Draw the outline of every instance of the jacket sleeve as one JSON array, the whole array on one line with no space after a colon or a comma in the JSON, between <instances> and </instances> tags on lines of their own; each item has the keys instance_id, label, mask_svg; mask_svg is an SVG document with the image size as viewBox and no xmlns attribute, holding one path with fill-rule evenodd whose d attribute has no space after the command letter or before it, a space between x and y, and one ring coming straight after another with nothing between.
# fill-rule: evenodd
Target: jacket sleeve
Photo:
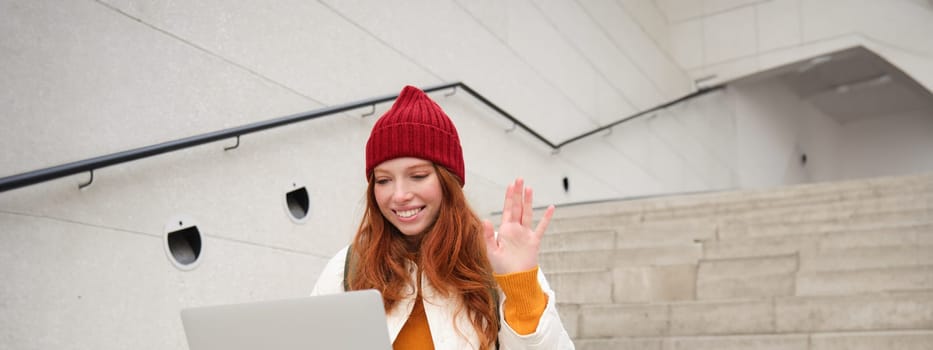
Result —
<instances>
[{"instance_id":1,"label":"jacket sleeve","mask_svg":"<svg viewBox=\"0 0 933 350\"><path fill-rule=\"evenodd\" d=\"M316 283L311 292L311 296L319 295L334 294L344 292L343 282L344 276L344 269L347 251L347 247L344 247L331 258L325 266L318 278Z\"/></svg>"},{"instance_id":2,"label":"jacket sleeve","mask_svg":"<svg viewBox=\"0 0 933 350\"><path fill-rule=\"evenodd\" d=\"M500 349L516 350L525 349L561 349L574 349L574 345L564 327L557 312L555 293L550 287L543 273L539 267L538 276L538 281L542 289L548 295L548 301L535 332L527 335L520 335L508 326L504 319L504 308L505 294L500 291L500 300L499 315L501 327L499 334Z\"/></svg>"}]
</instances>

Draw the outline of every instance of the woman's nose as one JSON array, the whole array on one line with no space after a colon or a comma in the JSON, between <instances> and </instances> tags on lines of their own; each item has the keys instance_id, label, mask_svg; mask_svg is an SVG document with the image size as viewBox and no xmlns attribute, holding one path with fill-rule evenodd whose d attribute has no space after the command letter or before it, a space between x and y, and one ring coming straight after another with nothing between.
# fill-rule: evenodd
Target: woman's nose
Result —
<instances>
[{"instance_id":1,"label":"woman's nose","mask_svg":"<svg viewBox=\"0 0 933 350\"><path fill-rule=\"evenodd\" d=\"M395 191L393 195L394 200L398 202L402 202L407 201L413 198L413 195L410 189L406 186L402 184L396 185Z\"/></svg>"}]
</instances>

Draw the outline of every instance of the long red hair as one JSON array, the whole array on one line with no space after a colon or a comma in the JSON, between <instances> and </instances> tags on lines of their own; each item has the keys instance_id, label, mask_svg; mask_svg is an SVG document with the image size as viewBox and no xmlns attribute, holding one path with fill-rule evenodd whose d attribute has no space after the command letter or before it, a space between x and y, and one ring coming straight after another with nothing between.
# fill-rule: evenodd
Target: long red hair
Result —
<instances>
[{"instance_id":1,"label":"long red hair","mask_svg":"<svg viewBox=\"0 0 933 350\"><path fill-rule=\"evenodd\" d=\"M443 199L436 221L420 238L420 247L417 254L410 253L404 235L381 214L375 199L373 179L370 175L367 191L367 206L357 233L353 241L352 257L355 268L347 277L350 290L375 289L381 291L386 311L392 310L402 298L407 284L417 285L418 281L412 281L405 265L407 260L412 260L418 265L432 287L443 296L456 295L461 301L461 307L455 313L466 312L480 340L480 349L486 350L495 342L498 331L498 317L491 292L496 290L491 267L486 254L482 222L469 206L456 176L444 167L434 165L435 174L438 178L443 194Z\"/></svg>"}]
</instances>

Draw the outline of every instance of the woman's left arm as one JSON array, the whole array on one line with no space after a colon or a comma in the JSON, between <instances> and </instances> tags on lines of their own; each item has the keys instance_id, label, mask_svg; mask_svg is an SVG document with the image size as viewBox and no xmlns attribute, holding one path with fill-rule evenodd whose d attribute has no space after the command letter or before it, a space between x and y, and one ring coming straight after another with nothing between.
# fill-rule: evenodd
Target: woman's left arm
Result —
<instances>
[{"instance_id":1,"label":"woman's left arm","mask_svg":"<svg viewBox=\"0 0 933 350\"><path fill-rule=\"evenodd\" d=\"M545 300L543 309L534 320L525 319L516 325L509 317L510 308L507 287L503 286L503 293L499 294L502 301L500 305L500 320L507 320L500 325L499 338L500 349L574 349L574 345L571 340L560 319L555 303L555 296L544 275L540 270L536 268L536 284L544 295ZM533 320L535 326L531 329L522 327L528 327ZM520 304L529 304L525 301L519 301ZM517 315L513 312L512 317Z\"/></svg>"},{"instance_id":2,"label":"woman's left arm","mask_svg":"<svg viewBox=\"0 0 933 350\"><path fill-rule=\"evenodd\" d=\"M554 206L549 206L538 225L532 230L533 212L532 205L533 189L524 187L523 179L519 178L507 188L501 222L497 233L489 221L484 221L484 238L489 259L503 292L500 296L500 320L504 320L499 333L499 341L502 349L573 349L574 346L562 324L556 309L554 292L550 288L544 275L538 268L538 256L541 240L554 212ZM537 278L531 278L530 271ZM539 315L536 321L534 315Z\"/></svg>"}]
</instances>

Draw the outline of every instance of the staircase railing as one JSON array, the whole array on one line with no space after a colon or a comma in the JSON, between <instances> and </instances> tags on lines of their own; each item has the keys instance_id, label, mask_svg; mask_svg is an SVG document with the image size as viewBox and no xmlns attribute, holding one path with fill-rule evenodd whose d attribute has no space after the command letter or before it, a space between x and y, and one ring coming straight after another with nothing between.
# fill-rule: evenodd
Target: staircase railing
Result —
<instances>
[{"instance_id":1,"label":"staircase railing","mask_svg":"<svg viewBox=\"0 0 933 350\"><path fill-rule=\"evenodd\" d=\"M391 94L287 116L193 136L96 157L0 178L0 192L11 190L67 176L90 171L90 180L93 181L94 170L118 164L187 148L224 139L236 138L238 146L240 136L268 129L314 119L364 107L392 101L397 98L399 94ZM556 144L542 136L501 108L462 82L454 82L427 87L422 90L428 93L448 89L460 89L466 92L487 106L554 150L558 150L563 146L627 121L631 120L720 88L720 86L702 89L675 100L606 125ZM89 182L80 187L88 186Z\"/></svg>"}]
</instances>

